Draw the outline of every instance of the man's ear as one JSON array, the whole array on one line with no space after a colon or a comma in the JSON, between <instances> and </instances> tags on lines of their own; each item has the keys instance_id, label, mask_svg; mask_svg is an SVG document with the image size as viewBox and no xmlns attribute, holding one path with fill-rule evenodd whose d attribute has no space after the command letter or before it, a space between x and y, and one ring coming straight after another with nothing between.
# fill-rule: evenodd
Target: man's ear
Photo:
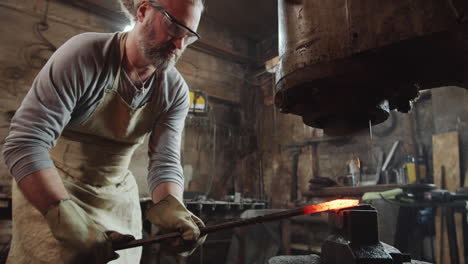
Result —
<instances>
[{"instance_id":1,"label":"man's ear","mask_svg":"<svg viewBox=\"0 0 468 264\"><path fill-rule=\"evenodd\" d=\"M138 8L137 11L136 17L137 21L141 23L148 14L150 7L146 1L142 1L142 2Z\"/></svg>"}]
</instances>

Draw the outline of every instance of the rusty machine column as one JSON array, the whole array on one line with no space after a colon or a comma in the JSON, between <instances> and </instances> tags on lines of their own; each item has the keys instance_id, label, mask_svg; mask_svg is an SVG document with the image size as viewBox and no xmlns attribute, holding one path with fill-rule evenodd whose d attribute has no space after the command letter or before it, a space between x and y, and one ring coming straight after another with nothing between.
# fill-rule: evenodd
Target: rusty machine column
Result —
<instances>
[{"instance_id":1,"label":"rusty machine column","mask_svg":"<svg viewBox=\"0 0 468 264\"><path fill-rule=\"evenodd\" d=\"M411 101L417 97L419 90L451 85L465 86L467 73L464 65L468 62L466 25L464 15L468 9L468 1L457 0L279 0L279 49L280 61L276 76L276 88L275 105L283 112L302 116L305 124L314 127L323 128L327 134L344 134L353 132L385 121L390 110L396 109L402 112L408 112L411 108Z\"/></svg>"}]
</instances>

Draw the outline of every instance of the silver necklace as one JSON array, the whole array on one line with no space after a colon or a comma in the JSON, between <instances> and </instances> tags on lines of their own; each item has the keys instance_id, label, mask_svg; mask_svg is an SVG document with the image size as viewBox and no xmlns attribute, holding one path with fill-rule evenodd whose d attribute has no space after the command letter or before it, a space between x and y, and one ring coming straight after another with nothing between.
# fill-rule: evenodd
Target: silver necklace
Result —
<instances>
[{"instance_id":1,"label":"silver necklace","mask_svg":"<svg viewBox=\"0 0 468 264\"><path fill-rule=\"evenodd\" d=\"M147 87L145 87L148 82L151 78L151 77L154 73L154 72L145 80L147 81L143 81L135 67L128 57L127 58L127 59L131 67L132 66L135 70L135 72L139 81L140 81L141 87L139 88L141 92L144 92Z\"/></svg>"}]
</instances>

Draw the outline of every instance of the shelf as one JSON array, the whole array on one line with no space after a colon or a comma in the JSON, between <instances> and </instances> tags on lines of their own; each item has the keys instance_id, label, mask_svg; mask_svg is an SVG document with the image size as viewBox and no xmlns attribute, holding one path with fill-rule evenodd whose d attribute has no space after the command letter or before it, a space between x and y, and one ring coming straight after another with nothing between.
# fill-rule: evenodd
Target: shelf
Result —
<instances>
[{"instance_id":1,"label":"shelf","mask_svg":"<svg viewBox=\"0 0 468 264\"><path fill-rule=\"evenodd\" d=\"M351 196L354 197L358 197L362 196L365 192L380 192L402 187L404 185L394 184L379 184L381 185L363 186L359 186L353 187L349 186L337 187L327 187L315 189L307 192L302 193L302 195L308 198L321 197L347 197Z\"/></svg>"}]
</instances>

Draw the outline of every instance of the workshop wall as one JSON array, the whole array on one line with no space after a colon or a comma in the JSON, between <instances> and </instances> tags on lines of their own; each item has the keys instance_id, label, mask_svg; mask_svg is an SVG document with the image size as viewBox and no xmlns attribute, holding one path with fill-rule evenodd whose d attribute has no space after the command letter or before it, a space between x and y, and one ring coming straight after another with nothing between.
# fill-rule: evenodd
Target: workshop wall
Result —
<instances>
[{"instance_id":1,"label":"workshop wall","mask_svg":"<svg viewBox=\"0 0 468 264\"><path fill-rule=\"evenodd\" d=\"M259 150L266 193L270 197L275 207L291 206L291 185L294 173L294 154L299 151L297 174L298 188L297 200L301 200L301 193L309 190L309 180L315 176L326 177L340 182L339 178L348 174L346 162L351 159L359 157L362 163L362 174L375 174L378 162L378 153L383 151L386 157L395 141L401 141L390 164L390 170L403 167L408 154L419 159L427 166L425 182L432 182L432 136L436 134L454 131L459 131L460 146L461 183L467 186L468 142L467 125L468 107L468 91L457 87L444 87L423 92L420 97L413 105L413 110L408 114L393 112L387 121L379 125L372 127L373 134L371 139L369 130L363 131L352 136L337 139L328 137L319 130L304 126L300 117L278 113L273 106L274 83L267 82L261 88L261 98L257 100L259 121L258 127ZM395 183L395 176L390 172L389 183ZM274 76L263 76L264 79L270 79ZM380 183L386 183L385 179L381 177Z\"/></svg>"},{"instance_id":2,"label":"workshop wall","mask_svg":"<svg viewBox=\"0 0 468 264\"><path fill-rule=\"evenodd\" d=\"M201 21L199 30L203 37L202 45L189 48L179 62L177 66L187 81L191 89L204 93L209 101L209 111L204 114L189 114L183 140L182 161L186 176L186 190L195 194L207 195L217 199L237 191L242 192L244 187L247 191L255 188L239 180L239 174L249 177L252 160L238 150L249 148L254 134L251 129L241 129L247 122L244 106L245 95L241 94L242 89L248 89L249 85L244 80L248 72L244 62L237 58L248 58L252 52L249 48L253 45L244 38L233 34L224 28L215 24L208 18ZM39 22L44 21L47 1L5 0L0 3L0 21L4 26L0 27L0 32L4 38L0 52L0 88L3 92L0 105L0 136L3 141L8 132L9 122L30 87L34 77L53 52L53 48L58 46L71 37L82 32L92 31L97 32L114 32L122 29L125 25L122 16L115 20L57 1L50 1L46 18L48 29L40 27ZM139 184L141 196L148 196L146 180L147 170L147 148L144 144L135 154L131 167ZM3 162L0 162L0 191L8 193L11 182L11 178ZM34 29L39 27L42 31L45 40Z\"/></svg>"},{"instance_id":3,"label":"workshop wall","mask_svg":"<svg viewBox=\"0 0 468 264\"><path fill-rule=\"evenodd\" d=\"M409 114L393 112L390 117L385 123L372 127L372 138L368 129L352 136L340 137L331 137L324 135L322 130L304 126L301 117L279 113L273 105L274 85L272 81L273 75L263 75L261 80L264 84L261 88L262 93L257 102L259 119L258 124L259 151L266 193L272 200L274 207L293 206L294 196L299 200L307 200L301 194L309 190L309 181L314 177L325 177L340 183L340 178L348 174L346 163L352 159L359 158L362 164L362 174L375 174L377 168L379 153L384 152L384 159L396 140L401 142L390 165L390 170L402 167L407 154L417 157L421 149L421 155L429 166L427 171L431 172L433 121L431 93L426 91L413 106L413 111ZM295 181L293 177L297 177L297 196L290 184ZM297 163L297 171L295 171L295 165L294 155L299 155ZM391 174L388 181L395 184L395 176ZM385 179L381 178L380 183L385 183Z\"/></svg>"},{"instance_id":4,"label":"workshop wall","mask_svg":"<svg viewBox=\"0 0 468 264\"><path fill-rule=\"evenodd\" d=\"M8 132L9 122L15 111L19 106L23 98L28 91L35 76L52 53L54 48L58 46L71 37L79 33L87 31L112 31L111 21L103 19L85 12L78 12L75 8L55 2L51 2L47 16L48 30L40 25L46 8L46 1L31 1L23 0L15 1L5 0L0 3L0 17L2 41L0 52L0 89L3 95L0 99L0 136L3 142ZM11 178L3 162L0 162L0 186L6 186L4 192L9 192L9 187L11 183ZM44 36L50 43L41 38L37 32L42 30Z\"/></svg>"},{"instance_id":5,"label":"workshop wall","mask_svg":"<svg viewBox=\"0 0 468 264\"><path fill-rule=\"evenodd\" d=\"M461 180L461 186L468 186L468 126L468 90L457 87L444 87L433 90L433 102L432 107L434 114L434 133L437 134L457 131L459 134L459 140Z\"/></svg>"},{"instance_id":6,"label":"workshop wall","mask_svg":"<svg viewBox=\"0 0 468 264\"><path fill-rule=\"evenodd\" d=\"M291 186L293 170L293 156L294 148L288 148L287 144L298 143L312 136L317 130L303 125L301 118L297 116L281 114L273 105L274 91L274 75L266 73L259 77L259 81L262 85L259 88L261 92L258 97L255 111L257 114L257 128L259 151L259 161L261 165L261 169L265 193L272 201L273 207L291 207ZM301 191L306 191L307 185L312 173L312 165L313 161L310 149L307 147L301 151L297 174L299 184Z\"/></svg>"}]
</instances>

